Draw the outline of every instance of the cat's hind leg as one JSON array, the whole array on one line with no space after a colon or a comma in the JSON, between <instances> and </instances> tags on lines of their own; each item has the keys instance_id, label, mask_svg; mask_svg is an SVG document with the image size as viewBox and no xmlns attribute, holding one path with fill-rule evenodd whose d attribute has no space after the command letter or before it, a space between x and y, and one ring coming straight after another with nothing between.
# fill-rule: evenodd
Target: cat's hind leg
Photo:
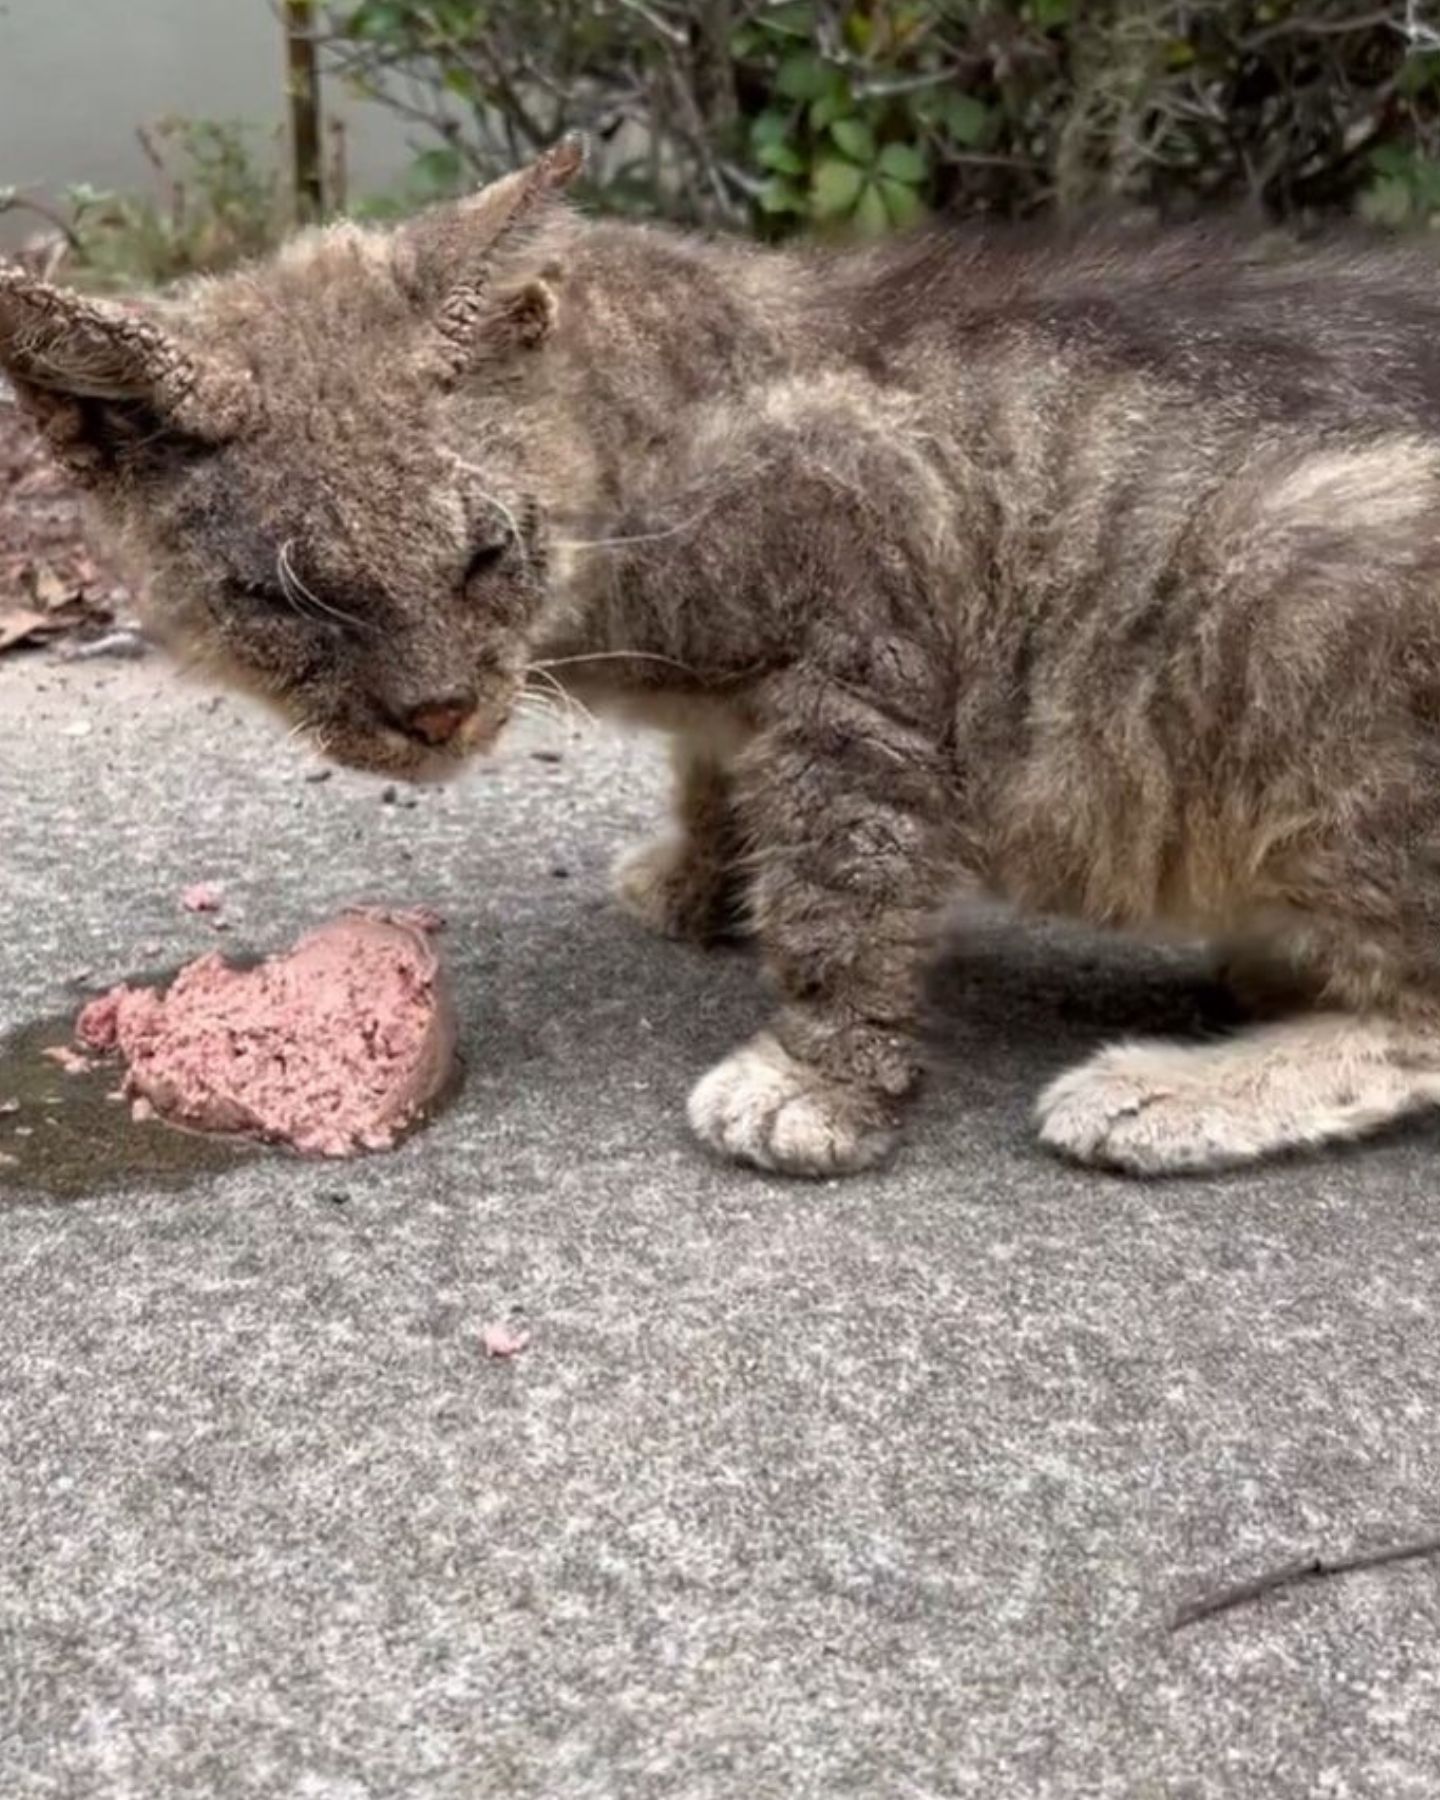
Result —
<instances>
[{"instance_id":1,"label":"cat's hind leg","mask_svg":"<svg viewBox=\"0 0 1440 1800\"><path fill-rule=\"evenodd\" d=\"M1139 1175L1204 1172L1243 1165L1282 1152L1364 1136L1406 1115L1440 1104L1440 1013L1420 1017L1319 1012L1241 1032L1222 1041L1192 1045L1157 1040L1124 1042L1106 1048L1056 1079L1039 1099L1038 1118L1042 1143L1080 1162Z\"/></svg>"}]
</instances>

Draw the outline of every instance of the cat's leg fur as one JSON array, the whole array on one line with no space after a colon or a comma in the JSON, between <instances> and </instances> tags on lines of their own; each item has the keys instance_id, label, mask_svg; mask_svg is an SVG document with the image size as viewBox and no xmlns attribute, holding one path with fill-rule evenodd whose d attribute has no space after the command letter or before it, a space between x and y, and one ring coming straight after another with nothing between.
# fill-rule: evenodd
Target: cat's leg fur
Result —
<instances>
[{"instance_id":1,"label":"cat's leg fur","mask_svg":"<svg viewBox=\"0 0 1440 1800\"><path fill-rule=\"evenodd\" d=\"M1051 1084L1039 1102L1040 1137L1045 1144L1081 1162L1142 1175L1201 1172L1242 1165L1277 1153L1365 1135L1402 1116L1440 1103L1440 1017L1440 1010L1427 1018L1321 1012L1251 1029L1221 1042L1191 1045L1154 1040L1110 1045Z\"/></svg>"},{"instance_id":2,"label":"cat's leg fur","mask_svg":"<svg viewBox=\"0 0 1440 1800\"><path fill-rule=\"evenodd\" d=\"M1220 944L1215 963L1216 977L1243 1011L1257 1019L1275 1019L1314 1009L1322 1003L1323 979L1299 960L1260 940L1236 940Z\"/></svg>"},{"instance_id":3,"label":"cat's leg fur","mask_svg":"<svg viewBox=\"0 0 1440 1800\"><path fill-rule=\"evenodd\" d=\"M705 741L681 737L674 742L676 820L673 832L631 848L618 858L612 870L612 886L620 907L641 923L664 936L706 945L744 935L746 886L741 868L732 779L720 750Z\"/></svg>"},{"instance_id":4,"label":"cat's leg fur","mask_svg":"<svg viewBox=\"0 0 1440 1800\"><path fill-rule=\"evenodd\" d=\"M916 727L813 669L774 686L769 724L736 759L735 795L752 874L751 917L783 1005L769 1027L720 1063L693 1089L688 1110L693 1129L714 1149L760 1167L807 1175L831 1175L874 1165L891 1149L903 1101L919 1078L915 1032L924 968L944 886L953 878L941 842L947 788L934 741Z\"/></svg>"}]
</instances>

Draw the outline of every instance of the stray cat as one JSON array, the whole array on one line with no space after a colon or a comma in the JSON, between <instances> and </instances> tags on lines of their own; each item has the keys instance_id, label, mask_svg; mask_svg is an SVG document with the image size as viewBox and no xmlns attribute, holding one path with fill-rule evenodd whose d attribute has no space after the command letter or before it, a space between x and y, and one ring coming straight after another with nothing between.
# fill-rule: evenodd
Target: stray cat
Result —
<instances>
[{"instance_id":1,"label":"stray cat","mask_svg":"<svg viewBox=\"0 0 1440 1800\"><path fill-rule=\"evenodd\" d=\"M1037 241L933 228L867 248L770 250L578 216L562 198L581 156L570 142L477 194L387 232L344 223L298 236L270 262L124 310L0 268L0 359L50 440L149 570L150 609L161 632L284 708L334 758L391 775L426 777L489 745L535 679L674 734L679 830L619 864L621 901L656 930L695 940L753 932L780 993L771 1024L701 1079L688 1104L693 1128L715 1149L766 1168L830 1175L879 1161L919 1072L916 1018L937 915L958 897L983 892L1110 927L1198 934L1291 995L1291 1015L1217 1043L1121 1043L1057 1079L1039 1103L1043 1141L1080 1161L1141 1173L1211 1169L1363 1132L1440 1099L1440 279L1422 251L1349 244L1279 258L1217 233Z\"/></svg>"}]
</instances>

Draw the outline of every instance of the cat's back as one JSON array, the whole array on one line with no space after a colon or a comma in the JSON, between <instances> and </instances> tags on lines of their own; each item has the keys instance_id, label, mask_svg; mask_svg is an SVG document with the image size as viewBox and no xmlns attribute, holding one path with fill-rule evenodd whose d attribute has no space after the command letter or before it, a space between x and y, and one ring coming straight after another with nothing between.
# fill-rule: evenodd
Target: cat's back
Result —
<instances>
[{"instance_id":1,"label":"cat's back","mask_svg":"<svg viewBox=\"0 0 1440 1800\"><path fill-rule=\"evenodd\" d=\"M830 259L824 279L852 336L900 378L917 371L931 378L946 364L978 374L990 367L1063 364L1077 377L1136 376L1173 398L1221 404L1233 414L1297 420L1333 416L1354 425L1412 422L1440 433L1440 254L1429 247L1350 231L1302 247L1220 224L1152 232L1102 227L1069 230L931 226L855 255Z\"/></svg>"}]
</instances>

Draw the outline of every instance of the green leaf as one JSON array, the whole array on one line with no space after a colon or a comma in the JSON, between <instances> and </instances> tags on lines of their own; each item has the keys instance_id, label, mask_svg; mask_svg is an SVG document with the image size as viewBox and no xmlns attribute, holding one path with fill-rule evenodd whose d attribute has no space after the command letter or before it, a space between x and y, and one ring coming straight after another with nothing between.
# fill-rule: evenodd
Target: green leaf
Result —
<instances>
[{"instance_id":1,"label":"green leaf","mask_svg":"<svg viewBox=\"0 0 1440 1800\"><path fill-rule=\"evenodd\" d=\"M835 120L830 126L830 136L842 152L853 161L867 166L875 160L876 150L874 135L870 127L863 119L852 116Z\"/></svg>"},{"instance_id":2,"label":"green leaf","mask_svg":"<svg viewBox=\"0 0 1440 1800\"><path fill-rule=\"evenodd\" d=\"M1408 178L1414 165L1414 152L1407 146L1395 143L1380 145L1372 151L1369 158L1370 165L1379 174L1401 178Z\"/></svg>"},{"instance_id":3,"label":"green leaf","mask_svg":"<svg viewBox=\"0 0 1440 1800\"><path fill-rule=\"evenodd\" d=\"M889 227L890 219L885 200L882 196L879 183L869 183L865 187L855 208L853 217L857 226L863 234L871 236L883 234Z\"/></svg>"},{"instance_id":4,"label":"green leaf","mask_svg":"<svg viewBox=\"0 0 1440 1800\"><path fill-rule=\"evenodd\" d=\"M347 33L361 38L380 38L403 31L410 22L407 18L407 8L398 0L364 0L345 19L344 28Z\"/></svg>"},{"instance_id":5,"label":"green leaf","mask_svg":"<svg viewBox=\"0 0 1440 1800\"><path fill-rule=\"evenodd\" d=\"M770 215L803 214L807 208L803 192L791 182L778 176L763 186L756 196L756 202L762 211Z\"/></svg>"},{"instance_id":6,"label":"green leaf","mask_svg":"<svg viewBox=\"0 0 1440 1800\"><path fill-rule=\"evenodd\" d=\"M1359 199L1358 209L1362 217L1371 223L1396 227L1410 224L1413 216L1412 192L1408 182L1398 177L1385 177L1371 186Z\"/></svg>"},{"instance_id":7,"label":"green leaf","mask_svg":"<svg viewBox=\"0 0 1440 1800\"><path fill-rule=\"evenodd\" d=\"M460 153L452 147L430 149L416 156L412 165L412 171L422 190L441 195L459 185L463 169L463 163Z\"/></svg>"},{"instance_id":8,"label":"green leaf","mask_svg":"<svg viewBox=\"0 0 1440 1800\"><path fill-rule=\"evenodd\" d=\"M824 219L843 216L852 209L865 183L865 173L852 162L839 158L826 158L816 164L812 178L812 209L816 217Z\"/></svg>"},{"instance_id":9,"label":"green leaf","mask_svg":"<svg viewBox=\"0 0 1440 1800\"><path fill-rule=\"evenodd\" d=\"M1428 87L1440 86L1440 53L1433 51L1412 51L1400 69L1397 85L1401 94L1408 98L1412 98L1420 94Z\"/></svg>"},{"instance_id":10,"label":"green leaf","mask_svg":"<svg viewBox=\"0 0 1440 1800\"><path fill-rule=\"evenodd\" d=\"M880 173L896 181L918 187L926 179L927 169L926 159L922 151L914 145L895 143L884 146L880 154L877 166Z\"/></svg>"},{"instance_id":11,"label":"green leaf","mask_svg":"<svg viewBox=\"0 0 1440 1800\"><path fill-rule=\"evenodd\" d=\"M1031 0L1030 11L1035 24L1042 30L1047 31L1068 23L1072 14L1071 0Z\"/></svg>"},{"instance_id":12,"label":"green leaf","mask_svg":"<svg viewBox=\"0 0 1440 1800\"><path fill-rule=\"evenodd\" d=\"M907 226L922 216L925 210L921 197L914 187L881 177L878 186L891 224L896 227Z\"/></svg>"},{"instance_id":13,"label":"green leaf","mask_svg":"<svg viewBox=\"0 0 1440 1800\"><path fill-rule=\"evenodd\" d=\"M759 147L756 153L756 160L762 167L785 174L801 175L806 172L807 164L800 154L789 144L778 142L767 142Z\"/></svg>"},{"instance_id":14,"label":"green leaf","mask_svg":"<svg viewBox=\"0 0 1440 1800\"><path fill-rule=\"evenodd\" d=\"M825 91L811 103L809 111L810 124L818 132L822 132L836 119L849 113L853 107L849 84L843 72L833 68L827 70L827 85Z\"/></svg>"},{"instance_id":15,"label":"green leaf","mask_svg":"<svg viewBox=\"0 0 1440 1800\"><path fill-rule=\"evenodd\" d=\"M1440 210L1440 164L1430 159L1417 157L1412 174L1412 188L1417 205L1428 215Z\"/></svg>"},{"instance_id":16,"label":"green leaf","mask_svg":"<svg viewBox=\"0 0 1440 1800\"><path fill-rule=\"evenodd\" d=\"M812 0L791 0L791 3L769 7L753 21L756 26L775 34L809 40L813 35L815 20Z\"/></svg>"},{"instance_id":17,"label":"green leaf","mask_svg":"<svg viewBox=\"0 0 1440 1800\"><path fill-rule=\"evenodd\" d=\"M943 123L948 134L956 143L970 148L983 140L990 120L989 109L979 100L969 94L955 94L946 101L943 114Z\"/></svg>"},{"instance_id":18,"label":"green leaf","mask_svg":"<svg viewBox=\"0 0 1440 1800\"><path fill-rule=\"evenodd\" d=\"M792 99L808 101L816 99L826 90L828 83L828 72L822 60L812 52L806 51L787 56L780 65L776 78L776 86L779 92Z\"/></svg>"},{"instance_id":19,"label":"green leaf","mask_svg":"<svg viewBox=\"0 0 1440 1800\"><path fill-rule=\"evenodd\" d=\"M783 142L789 137L791 118L787 112L772 109L758 114L751 124L751 141L757 150L767 144Z\"/></svg>"},{"instance_id":20,"label":"green leaf","mask_svg":"<svg viewBox=\"0 0 1440 1800\"><path fill-rule=\"evenodd\" d=\"M442 79L445 87L463 98L472 99L478 95L478 84L471 70L458 66L450 66L445 69Z\"/></svg>"}]
</instances>

